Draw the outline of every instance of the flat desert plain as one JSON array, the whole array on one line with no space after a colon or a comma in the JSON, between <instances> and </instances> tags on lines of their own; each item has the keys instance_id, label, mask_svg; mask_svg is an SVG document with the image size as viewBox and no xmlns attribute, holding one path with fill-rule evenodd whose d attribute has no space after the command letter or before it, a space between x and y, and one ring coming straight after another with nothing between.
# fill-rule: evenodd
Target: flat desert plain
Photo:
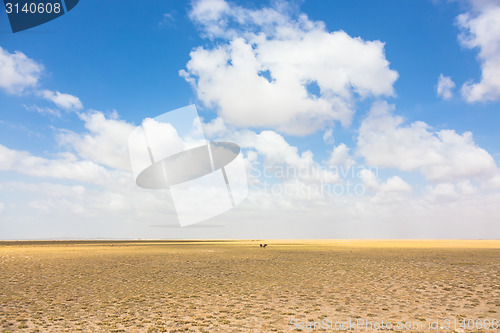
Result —
<instances>
[{"instance_id":1,"label":"flat desert plain","mask_svg":"<svg viewBox=\"0 0 500 333\"><path fill-rule=\"evenodd\" d=\"M352 331L445 332L500 331L476 326L493 323L500 318L500 241L368 241L342 240L302 241L255 240L251 241L132 241L98 242L61 241L53 242L0 242L0 332L291 332L296 331L311 332L312 323L317 323L316 330L340 331L345 324L357 321L369 325L343 328ZM269 247L261 248L259 243L267 243ZM378 329L377 323L383 323L384 329ZM469 322L469 328L462 325Z\"/></svg>"}]
</instances>

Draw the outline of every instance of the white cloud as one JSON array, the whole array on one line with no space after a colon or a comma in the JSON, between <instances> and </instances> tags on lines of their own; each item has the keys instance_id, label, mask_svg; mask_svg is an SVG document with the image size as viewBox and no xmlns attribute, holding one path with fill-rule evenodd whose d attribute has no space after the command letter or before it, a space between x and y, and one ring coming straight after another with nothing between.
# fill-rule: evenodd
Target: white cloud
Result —
<instances>
[{"instance_id":1,"label":"white cloud","mask_svg":"<svg viewBox=\"0 0 500 333\"><path fill-rule=\"evenodd\" d=\"M391 176L386 182L381 184L378 193L370 201L377 204L392 204L408 200L410 193L411 195L412 187L408 183L398 176Z\"/></svg>"},{"instance_id":2,"label":"white cloud","mask_svg":"<svg viewBox=\"0 0 500 333\"><path fill-rule=\"evenodd\" d=\"M227 20L222 17L231 11L229 4L223 0L208 0L206 1L199 1L195 3L189 15L192 20L201 24L205 26L205 31L209 37L213 37L223 35L225 34L225 29L227 24Z\"/></svg>"},{"instance_id":3,"label":"white cloud","mask_svg":"<svg viewBox=\"0 0 500 333\"><path fill-rule=\"evenodd\" d=\"M29 178L25 180L33 182L7 182L1 184L3 193L14 193L14 197L23 197L22 202L12 201L12 204L23 208L27 213L21 221L25 221L33 213L32 208L36 211L36 217L40 214L52 218L63 218L66 224L68 217L76 217L85 219L98 217L107 222L116 219L124 221L132 219L140 220L153 218L159 221L168 217L175 223L175 216L170 215L174 212L164 191L146 191L137 187L130 171L123 171L110 166L103 166L107 163L119 165L120 158L114 158L105 159L102 154L106 150L110 155L114 155L109 146L96 151L93 157L94 161L87 159L80 159L74 154L67 152L63 152L52 158L39 157L25 151L18 151L0 145L0 171L11 171L19 174L42 179L51 178L50 182L41 182ZM96 114L92 114L86 119L88 128L92 128L91 132L101 144L110 144L102 137L114 131L109 129L102 130L98 127L118 127L122 125L106 123L109 119L102 119ZM80 140L89 140L91 146L97 149L96 142L91 142L89 134L80 136ZM126 137L121 147L126 147L127 143ZM68 181L77 185L62 185ZM120 136L120 130L113 132ZM22 215L19 209L15 211Z\"/></svg>"},{"instance_id":4,"label":"white cloud","mask_svg":"<svg viewBox=\"0 0 500 333\"><path fill-rule=\"evenodd\" d=\"M468 180L457 183L444 183L438 184L434 186L426 186L426 190L424 194L424 199L428 201L433 204L441 204L447 202L453 202L462 201L466 198L478 193L476 187Z\"/></svg>"},{"instance_id":5,"label":"white cloud","mask_svg":"<svg viewBox=\"0 0 500 333\"><path fill-rule=\"evenodd\" d=\"M393 85L398 76L397 72L391 70L384 54L384 43L377 41L365 41L360 38L354 38L342 31L329 33L322 22L310 21L304 13L294 17L284 8L269 8L251 10L221 1L197 1L190 15L209 37L226 39L225 43L218 42L213 48L198 47L192 53L186 71L180 72L193 86L200 100L209 107L214 108L226 123L239 127L261 127L272 128L286 133L302 135L311 133L331 125L336 121L349 126L357 96L363 98L373 96L390 96L394 94ZM308 89L310 84L318 85L319 95L311 94Z\"/></svg>"},{"instance_id":6,"label":"white cloud","mask_svg":"<svg viewBox=\"0 0 500 333\"><path fill-rule=\"evenodd\" d=\"M439 75L437 86L437 96L442 98L446 100L450 99L453 95L453 89L455 86L455 84L451 78L452 77L445 76L442 74Z\"/></svg>"},{"instance_id":7,"label":"white cloud","mask_svg":"<svg viewBox=\"0 0 500 333\"><path fill-rule=\"evenodd\" d=\"M43 90L35 89L38 85L40 77L43 71L43 66L32 59L28 58L24 53L17 51L10 53L6 50L0 47L0 88L3 88L7 93L14 94L19 94L31 89L30 92L34 92L37 96L54 103L57 107L68 110L81 110L83 106L79 98L75 96L57 91ZM34 105L26 108L35 111L41 114L48 114L54 116L60 116L60 112L51 108Z\"/></svg>"},{"instance_id":8,"label":"white cloud","mask_svg":"<svg viewBox=\"0 0 500 333\"><path fill-rule=\"evenodd\" d=\"M30 152L13 150L0 144L0 171L11 171L35 177L46 177L58 179L67 179L98 184L105 184L116 180L115 175L102 166L91 161L85 160L78 160L72 153L61 153L56 159L49 159L33 155Z\"/></svg>"},{"instance_id":9,"label":"white cloud","mask_svg":"<svg viewBox=\"0 0 500 333\"><path fill-rule=\"evenodd\" d=\"M273 182L277 181L292 186L303 187L313 183L320 183L327 184L336 183L342 181L336 171L328 168L315 160L313 154L309 149L300 153L298 148L289 144L283 136L275 131L267 130L257 133L251 130L237 130L230 127L228 128L220 118L216 118L207 124L203 124L204 131L210 140L218 140L234 142L240 146L246 154L246 161L250 172L249 176L255 184L261 184L267 181Z\"/></svg>"},{"instance_id":10,"label":"white cloud","mask_svg":"<svg viewBox=\"0 0 500 333\"><path fill-rule=\"evenodd\" d=\"M85 193L86 189L83 185L77 185L69 186L60 184L48 183L47 182L37 183L36 184L16 181L8 182L2 184L5 191L17 190L21 190L25 192L40 193L46 194L50 193L50 196L59 197L65 197L75 195L81 196Z\"/></svg>"},{"instance_id":11,"label":"white cloud","mask_svg":"<svg viewBox=\"0 0 500 333\"><path fill-rule=\"evenodd\" d=\"M247 130L236 133L231 138L234 142L238 143L241 147L255 149L264 159L263 168L270 167L269 169L274 176L285 179L299 179L305 182L319 182L334 183L339 181L339 176L331 171L321 166L318 162L314 161L314 157L312 152L308 150L300 153L296 147L289 145L281 135L273 131L263 131L258 134L252 131Z\"/></svg>"},{"instance_id":12,"label":"white cloud","mask_svg":"<svg viewBox=\"0 0 500 333\"><path fill-rule=\"evenodd\" d=\"M386 192L410 192L412 188L411 187L410 185L403 180L398 176L392 176L386 182L381 185L381 191Z\"/></svg>"},{"instance_id":13,"label":"white cloud","mask_svg":"<svg viewBox=\"0 0 500 333\"><path fill-rule=\"evenodd\" d=\"M372 170L366 169L362 169L360 172L360 178L362 182L366 188L373 191L377 191L379 188L379 182L375 174Z\"/></svg>"},{"instance_id":14,"label":"white cloud","mask_svg":"<svg viewBox=\"0 0 500 333\"><path fill-rule=\"evenodd\" d=\"M42 115L48 115L58 117L62 116L61 115L61 111L58 109L48 107L44 107L33 104L34 105L26 106L28 105L23 105L24 108L29 111L33 111L38 113Z\"/></svg>"},{"instance_id":15,"label":"white cloud","mask_svg":"<svg viewBox=\"0 0 500 333\"><path fill-rule=\"evenodd\" d=\"M466 180L462 182L461 182L456 185L457 187L458 192L464 195L471 195L477 193L477 188L472 184L470 180Z\"/></svg>"},{"instance_id":16,"label":"white cloud","mask_svg":"<svg viewBox=\"0 0 500 333\"><path fill-rule=\"evenodd\" d=\"M72 131L65 130L61 130L58 136L58 140L60 144L73 150L83 159L87 160L110 167L123 170L130 170L130 161L128 153L128 138L134 127L134 126L122 120L118 120L116 112L108 119L103 113L96 111L89 112L91 113L80 114L80 118L84 121L85 127L88 131L87 133L76 133Z\"/></svg>"},{"instance_id":17,"label":"white cloud","mask_svg":"<svg viewBox=\"0 0 500 333\"><path fill-rule=\"evenodd\" d=\"M323 141L328 144L333 144L335 140L334 141L333 130L331 127L324 132L323 139Z\"/></svg>"},{"instance_id":18,"label":"white cloud","mask_svg":"<svg viewBox=\"0 0 500 333\"><path fill-rule=\"evenodd\" d=\"M376 204L391 204L407 200L412 191L412 187L399 176L393 176L387 179L387 181L381 183L373 171L369 169L362 169L359 176L364 186L369 190L375 192L375 194L370 201Z\"/></svg>"},{"instance_id":19,"label":"white cloud","mask_svg":"<svg viewBox=\"0 0 500 333\"><path fill-rule=\"evenodd\" d=\"M93 220L100 224L99 230L106 229L106 225L117 219L122 221L122 227L127 226L124 221L149 219L153 218L158 223L162 218L165 223L169 219L175 222L175 216L170 215L174 212L166 199L165 192L159 191L145 191L135 186L132 180L124 182L117 186L110 183L97 189L92 186L87 187L82 185L66 185L50 182L32 183L16 181L3 183L2 190L12 196L22 196L23 200L22 207L29 214L36 214L37 218L49 220L62 218L64 222L62 225L71 225L75 218L86 220L88 225ZM18 206L20 203L13 202L10 204Z\"/></svg>"},{"instance_id":20,"label":"white cloud","mask_svg":"<svg viewBox=\"0 0 500 333\"><path fill-rule=\"evenodd\" d=\"M477 2L471 1L474 6L474 10L457 16L457 24L461 28L462 32L459 37L461 45L471 49L478 48L479 52L478 56L481 66L482 73L480 82L475 83L471 82L465 83L462 87L462 96L470 103L474 102L495 101L500 99L500 4L496 1L481 1Z\"/></svg>"},{"instance_id":21,"label":"white cloud","mask_svg":"<svg viewBox=\"0 0 500 333\"><path fill-rule=\"evenodd\" d=\"M24 53L17 51L10 53L6 50L0 47L0 88L3 88L7 92L11 94L18 94L23 92L27 88L36 86L38 82L40 75L43 70L42 65L27 57Z\"/></svg>"},{"instance_id":22,"label":"white cloud","mask_svg":"<svg viewBox=\"0 0 500 333\"><path fill-rule=\"evenodd\" d=\"M386 183L380 183L377 177L373 171L369 169L362 169L360 172L360 178L365 186L369 189L376 191L387 192L396 192L407 193L412 191L412 187L399 176L393 176L387 179Z\"/></svg>"},{"instance_id":23,"label":"white cloud","mask_svg":"<svg viewBox=\"0 0 500 333\"><path fill-rule=\"evenodd\" d=\"M355 164L354 160L351 158L349 153L350 149L343 143L342 143L335 147L334 147L331 153L329 160L327 161L327 165L332 166L341 166L347 169L351 167Z\"/></svg>"},{"instance_id":24,"label":"white cloud","mask_svg":"<svg viewBox=\"0 0 500 333\"><path fill-rule=\"evenodd\" d=\"M169 27L174 25L175 19L174 15L171 13L164 13L162 16L162 18L158 24L159 27Z\"/></svg>"},{"instance_id":25,"label":"white cloud","mask_svg":"<svg viewBox=\"0 0 500 333\"><path fill-rule=\"evenodd\" d=\"M59 212L63 206L65 211L74 214L82 214L85 212L85 208L82 204L82 200L86 194L86 188L81 185L77 185L69 186L60 184L43 182L41 183L29 183L16 181L18 182L7 182L3 184L3 190L9 193L16 192L20 192L24 193L24 197L29 207L34 208L39 212L48 213L53 213L59 210ZM33 195L38 198L34 199L30 197Z\"/></svg>"},{"instance_id":26,"label":"white cloud","mask_svg":"<svg viewBox=\"0 0 500 333\"><path fill-rule=\"evenodd\" d=\"M497 168L494 160L488 152L476 145L471 132L466 132L461 135L452 130L433 131L426 123L418 121L405 126L403 118L392 114L394 107L384 102L374 104L367 118L363 121L359 131L358 144L358 151L365 158L367 163L381 167L392 167L407 171L419 170L431 182L453 182L468 179L488 180L497 172Z\"/></svg>"},{"instance_id":27,"label":"white cloud","mask_svg":"<svg viewBox=\"0 0 500 333\"><path fill-rule=\"evenodd\" d=\"M459 199L459 195L454 184L450 183L443 183L433 186L426 186L426 194L425 198L431 202L440 203L446 202L455 201Z\"/></svg>"},{"instance_id":28,"label":"white cloud","mask_svg":"<svg viewBox=\"0 0 500 333\"><path fill-rule=\"evenodd\" d=\"M496 189L500 189L500 174L497 174L491 178L486 186L490 188Z\"/></svg>"},{"instance_id":29,"label":"white cloud","mask_svg":"<svg viewBox=\"0 0 500 333\"><path fill-rule=\"evenodd\" d=\"M41 97L56 104L59 107L68 110L79 110L83 108L83 106L79 98L75 96L65 93L61 93L58 91L42 90L38 92Z\"/></svg>"},{"instance_id":30,"label":"white cloud","mask_svg":"<svg viewBox=\"0 0 500 333\"><path fill-rule=\"evenodd\" d=\"M223 119L218 117L207 123L202 122L203 131L207 137L208 138L212 138L221 137L229 134L229 130L223 120Z\"/></svg>"}]
</instances>

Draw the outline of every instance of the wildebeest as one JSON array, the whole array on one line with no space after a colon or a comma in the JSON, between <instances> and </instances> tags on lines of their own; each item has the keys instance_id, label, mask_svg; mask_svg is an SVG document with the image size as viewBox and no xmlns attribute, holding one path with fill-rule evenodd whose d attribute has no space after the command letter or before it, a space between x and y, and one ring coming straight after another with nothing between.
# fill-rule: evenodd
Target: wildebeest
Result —
<instances>
[{"instance_id":1,"label":"wildebeest","mask_svg":"<svg viewBox=\"0 0 500 333\"><path fill-rule=\"evenodd\" d=\"M260 247L263 248L267 247L267 244L260 244Z\"/></svg>"}]
</instances>

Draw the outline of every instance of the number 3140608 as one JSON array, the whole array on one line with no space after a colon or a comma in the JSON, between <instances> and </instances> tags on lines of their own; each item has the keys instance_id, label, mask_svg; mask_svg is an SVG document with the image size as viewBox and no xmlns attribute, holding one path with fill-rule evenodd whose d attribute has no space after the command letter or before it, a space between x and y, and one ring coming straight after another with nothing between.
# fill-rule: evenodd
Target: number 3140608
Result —
<instances>
[{"instance_id":1,"label":"number 3140608","mask_svg":"<svg viewBox=\"0 0 500 333\"><path fill-rule=\"evenodd\" d=\"M25 3L21 8L18 3L6 3L6 10L7 14L16 13L14 14L22 13L31 14L56 13L56 14L61 12L61 3L53 3L55 4L49 2L45 3Z\"/></svg>"}]
</instances>

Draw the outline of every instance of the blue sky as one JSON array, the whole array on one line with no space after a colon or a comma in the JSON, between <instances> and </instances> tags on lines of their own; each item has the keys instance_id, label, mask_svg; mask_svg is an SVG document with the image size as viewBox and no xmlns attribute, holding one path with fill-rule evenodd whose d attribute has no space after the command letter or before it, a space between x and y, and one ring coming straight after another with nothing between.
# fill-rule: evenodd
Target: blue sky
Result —
<instances>
[{"instance_id":1,"label":"blue sky","mask_svg":"<svg viewBox=\"0 0 500 333\"><path fill-rule=\"evenodd\" d=\"M500 32L500 8L495 1L381 1L223 2L225 1L156 1L125 3L118 1L82 1L69 13L43 25L13 35L5 11L0 16L0 136L0 239L47 238L402 238L499 238L498 204L500 197L500 134L496 127L500 119ZM193 228L176 228L175 214L167 194L137 189L127 163L127 134L143 120L194 103L206 124L206 136L237 142L244 150L251 187L249 198L234 210ZM265 192L256 173L267 165L327 170L315 179L272 179L273 183L310 188L319 184L346 186L346 179L337 172L342 168L357 171L352 181L364 187L363 195L284 195ZM320 91L306 90L309 82L320 85ZM272 82L262 81L266 69Z\"/></svg>"}]
</instances>

